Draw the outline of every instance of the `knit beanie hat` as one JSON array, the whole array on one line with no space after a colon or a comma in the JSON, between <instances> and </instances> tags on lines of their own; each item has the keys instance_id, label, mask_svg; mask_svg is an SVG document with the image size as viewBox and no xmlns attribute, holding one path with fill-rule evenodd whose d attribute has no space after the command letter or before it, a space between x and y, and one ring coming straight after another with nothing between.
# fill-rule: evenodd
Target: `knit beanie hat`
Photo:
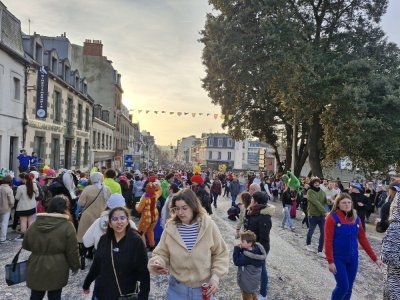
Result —
<instances>
[{"instance_id":1,"label":"knit beanie hat","mask_svg":"<svg viewBox=\"0 0 400 300\"><path fill-rule=\"evenodd\" d=\"M197 175L193 175L190 180L192 183L203 184L204 182L204 181L201 175L195 174Z\"/></svg>"},{"instance_id":2,"label":"knit beanie hat","mask_svg":"<svg viewBox=\"0 0 400 300\"><path fill-rule=\"evenodd\" d=\"M364 192L364 190L361 184L359 183L355 183L350 186L357 189L362 193Z\"/></svg>"},{"instance_id":3,"label":"knit beanie hat","mask_svg":"<svg viewBox=\"0 0 400 300\"><path fill-rule=\"evenodd\" d=\"M124 197L120 194L115 193L114 195L113 193L107 201L107 207L111 209L118 207L125 207L126 205L126 203Z\"/></svg>"}]
</instances>

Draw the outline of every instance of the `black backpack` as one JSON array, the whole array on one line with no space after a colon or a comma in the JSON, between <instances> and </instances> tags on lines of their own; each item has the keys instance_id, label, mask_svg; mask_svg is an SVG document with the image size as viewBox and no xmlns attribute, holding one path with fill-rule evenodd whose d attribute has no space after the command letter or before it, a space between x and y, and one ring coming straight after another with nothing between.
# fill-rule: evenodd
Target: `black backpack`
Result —
<instances>
[{"instance_id":1,"label":"black backpack","mask_svg":"<svg viewBox=\"0 0 400 300\"><path fill-rule=\"evenodd\" d=\"M240 212L240 208L236 205L228 209L227 214L228 214L228 218L233 221L236 221L239 216Z\"/></svg>"}]
</instances>

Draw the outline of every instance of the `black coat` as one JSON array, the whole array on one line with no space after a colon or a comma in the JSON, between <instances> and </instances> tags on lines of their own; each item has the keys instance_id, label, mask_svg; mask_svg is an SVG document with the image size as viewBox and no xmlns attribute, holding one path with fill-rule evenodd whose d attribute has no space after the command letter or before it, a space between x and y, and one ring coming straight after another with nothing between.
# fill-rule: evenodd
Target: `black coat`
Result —
<instances>
[{"instance_id":1,"label":"black coat","mask_svg":"<svg viewBox=\"0 0 400 300\"><path fill-rule=\"evenodd\" d=\"M272 225L271 216L272 212L271 211L271 207L267 207L264 205L256 205L253 209L252 213L247 213L244 220L244 229L254 232L257 238L256 241L260 243L264 248L268 255L270 248L270 232Z\"/></svg>"},{"instance_id":2,"label":"black coat","mask_svg":"<svg viewBox=\"0 0 400 300\"><path fill-rule=\"evenodd\" d=\"M360 217L362 220L365 216L366 212L369 207L369 204L368 199L364 194L360 193L352 193L349 195L351 195L353 203L354 208L356 209L357 213ZM358 204L359 202L363 204L365 205L363 206L359 206Z\"/></svg>"},{"instance_id":3,"label":"black coat","mask_svg":"<svg viewBox=\"0 0 400 300\"><path fill-rule=\"evenodd\" d=\"M148 259L146 249L140 236L131 230L128 230L127 234L117 243L113 236L113 254L115 267L117 274L120 287L123 294L129 294L135 292L136 282L140 280L140 290L139 299L147 299L150 291L150 276L147 267ZM111 256L111 241L105 233L100 239L92 265L83 285L83 289L89 289L91 283L95 280L94 295L100 300L117 300L119 293L112 265Z\"/></svg>"}]
</instances>

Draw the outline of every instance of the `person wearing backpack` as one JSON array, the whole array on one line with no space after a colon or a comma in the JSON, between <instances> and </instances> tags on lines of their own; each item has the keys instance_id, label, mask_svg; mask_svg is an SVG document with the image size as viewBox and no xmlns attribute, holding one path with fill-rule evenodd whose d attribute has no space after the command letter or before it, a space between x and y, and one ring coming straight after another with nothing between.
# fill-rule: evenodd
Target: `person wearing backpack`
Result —
<instances>
[{"instance_id":1,"label":"person wearing backpack","mask_svg":"<svg viewBox=\"0 0 400 300\"><path fill-rule=\"evenodd\" d=\"M192 176L190 180L192 184L191 188L199 199L202 205L210 216L212 213L210 194L210 192L207 186L205 186L202 176L197 174Z\"/></svg>"}]
</instances>

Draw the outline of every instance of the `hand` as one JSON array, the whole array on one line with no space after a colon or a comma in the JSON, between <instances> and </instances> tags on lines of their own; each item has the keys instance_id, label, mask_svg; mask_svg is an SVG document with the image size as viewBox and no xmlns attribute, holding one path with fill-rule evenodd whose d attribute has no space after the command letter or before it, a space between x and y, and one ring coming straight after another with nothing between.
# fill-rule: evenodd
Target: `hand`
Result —
<instances>
[{"instance_id":1,"label":"hand","mask_svg":"<svg viewBox=\"0 0 400 300\"><path fill-rule=\"evenodd\" d=\"M215 281L211 279L208 284L209 288L208 288L206 296L210 297L213 294L217 292L218 292L219 288L218 283Z\"/></svg>"},{"instance_id":2,"label":"hand","mask_svg":"<svg viewBox=\"0 0 400 300\"><path fill-rule=\"evenodd\" d=\"M382 270L383 266L384 268L384 263L379 259L374 263L376 263L379 269Z\"/></svg>"},{"instance_id":3,"label":"hand","mask_svg":"<svg viewBox=\"0 0 400 300\"><path fill-rule=\"evenodd\" d=\"M169 274L169 272L168 268L166 268L162 266L161 265L159 261L155 260L152 265L153 266L151 266L154 271L159 274L165 275Z\"/></svg>"},{"instance_id":4,"label":"hand","mask_svg":"<svg viewBox=\"0 0 400 300\"><path fill-rule=\"evenodd\" d=\"M329 271L334 275L336 275L337 271L336 267L334 263L330 263L332 264L329 264Z\"/></svg>"},{"instance_id":5,"label":"hand","mask_svg":"<svg viewBox=\"0 0 400 300\"><path fill-rule=\"evenodd\" d=\"M357 205L361 207L363 207L365 205L361 202L357 202Z\"/></svg>"},{"instance_id":6,"label":"hand","mask_svg":"<svg viewBox=\"0 0 400 300\"><path fill-rule=\"evenodd\" d=\"M86 295L90 294L90 289L83 289L83 293Z\"/></svg>"}]
</instances>

